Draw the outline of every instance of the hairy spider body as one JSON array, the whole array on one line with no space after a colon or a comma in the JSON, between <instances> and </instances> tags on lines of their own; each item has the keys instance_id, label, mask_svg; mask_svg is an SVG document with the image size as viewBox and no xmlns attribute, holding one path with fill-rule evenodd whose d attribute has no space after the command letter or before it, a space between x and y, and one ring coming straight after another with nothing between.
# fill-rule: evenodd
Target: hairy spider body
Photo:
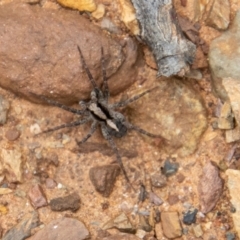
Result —
<instances>
[{"instance_id":1,"label":"hairy spider body","mask_svg":"<svg viewBox=\"0 0 240 240\"><path fill-rule=\"evenodd\" d=\"M68 127L73 127L84 124L88 122L92 122L90 130L86 136L82 140L77 142L79 144L86 142L93 134L96 130L99 125L101 127L102 135L106 139L116 155L118 164L119 164L124 175L127 181L130 182L127 174L124 167L118 150L113 140L113 137L120 138L126 135L128 130L132 129L148 136L151 137L163 138L159 135L153 134L146 131L128 122L122 114L115 109L124 107L140 98L151 91L156 88L149 89L144 92L133 97L129 99L112 104L108 104L109 93L107 80L105 68L103 52L103 48L101 48L101 60L103 80L103 85L102 90L98 87L86 64L85 60L82 54L80 47L78 45L78 49L80 56L81 63L84 69L93 88L90 94L91 98L89 102L82 101L78 102L82 109L77 109L69 107L58 102L36 94L32 93L31 94L43 100L49 104L56 106L70 112L83 116L81 120L65 124L52 128L46 130L41 133L51 132L60 129Z\"/></svg>"}]
</instances>

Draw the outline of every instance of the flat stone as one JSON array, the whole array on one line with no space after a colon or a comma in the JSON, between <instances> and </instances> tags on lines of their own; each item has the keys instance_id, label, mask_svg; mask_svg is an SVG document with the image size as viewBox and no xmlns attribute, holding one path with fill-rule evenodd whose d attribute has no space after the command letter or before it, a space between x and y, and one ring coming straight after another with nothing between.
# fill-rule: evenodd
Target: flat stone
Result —
<instances>
[{"instance_id":1,"label":"flat stone","mask_svg":"<svg viewBox=\"0 0 240 240\"><path fill-rule=\"evenodd\" d=\"M199 194L199 199L201 207L201 211L205 214L211 211L215 206L220 197L221 197L223 189L223 181L220 177L218 168L215 166L210 162L209 162L203 167L203 171L201 176L199 180L198 192Z\"/></svg>"},{"instance_id":2,"label":"flat stone","mask_svg":"<svg viewBox=\"0 0 240 240\"><path fill-rule=\"evenodd\" d=\"M88 230L82 222L72 218L62 217L64 218L57 219L52 221L41 230L37 232L34 236L28 239L31 240L61 240L65 239L70 240L82 240L89 239L90 235Z\"/></svg>"},{"instance_id":3,"label":"flat stone","mask_svg":"<svg viewBox=\"0 0 240 240\"><path fill-rule=\"evenodd\" d=\"M182 234L182 229L180 224L179 217L177 212L162 212L161 215L161 220L163 233L166 237L171 239L174 238L180 237Z\"/></svg>"},{"instance_id":4,"label":"flat stone","mask_svg":"<svg viewBox=\"0 0 240 240\"><path fill-rule=\"evenodd\" d=\"M104 225L103 223L102 229L107 230L105 229L117 228L119 231L124 232L130 233L134 233L136 230L131 223L125 213L121 213L121 214L105 223Z\"/></svg>"},{"instance_id":5,"label":"flat stone","mask_svg":"<svg viewBox=\"0 0 240 240\"><path fill-rule=\"evenodd\" d=\"M227 0L216 0L211 3L209 1L209 5L211 5L210 9L207 15L208 15L207 19L205 20L207 25L220 30L224 30L228 28L230 21L230 2Z\"/></svg>"},{"instance_id":6,"label":"flat stone","mask_svg":"<svg viewBox=\"0 0 240 240\"><path fill-rule=\"evenodd\" d=\"M195 237L199 238L203 235L203 231L200 224L195 225L193 226L193 230Z\"/></svg>"},{"instance_id":7,"label":"flat stone","mask_svg":"<svg viewBox=\"0 0 240 240\"><path fill-rule=\"evenodd\" d=\"M71 210L73 212L77 211L80 207L80 198L78 194L77 193L73 193L64 197L55 198L51 200L49 204L52 211L62 211Z\"/></svg>"},{"instance_id":8,"label":"flat stone","mask_svg":"<svg viewBox=\"0 0 240 240\"><path fill-rule=\"evenodd\" d=\"M11 240L15 239L19 240L23 240L31 236L31 231L32 229L37 227L40 223L38 213L35 211L31 213L25 215L21 221L16 225L6 232L7 233L3 236L2 240Z\"/></svg>"},{"instance_id":9,"label":"flat stone","mask_svg":"<svg viewBox=\"0 0 240 240\"><path fill-rule=\"evenodd\" d=\"M232 216L235 229L239 237L240 235L240 213L239 215L240 209L240 194L239 196L240 186L239 184L240 180L240 171L238 170L228 169L226 172L227 177L228 175L227 185L230 194L231 200L230 200L232 204L236 210L236 212L231 214Z\"/></svg>"},{"instance_id":10,"label":"flat stone","mask_svg":"<svg viewBox=\"0 0 240 240\"><path fill-rule=\"evenodd\" d=\"M113 95L122 91L131 85L137 78L138 66L140 63L138 60L138 48L134 41L130 38L125 38L122 43L124 43L124 48L119 42L114 40L87 19L81 16L78 12L65 9L58 10L42 8L36 4L31 5L14 1L14 2L0 6L0 35L1 39L0 52L0 86L9 90L36 101L37 99L30 96L29 92L33 92L61 102L67 104L75 103L82 99L89 98L90 88L90 82L80 62L80 57L76 46L80 46L87 64L93 76L99 85L102 81L101 58L101 46L104 50L104 57L106 64L106 70L111 94ZM11 69L5 67L11 65Z\"/></svg>"},{"instance_id":11,"label":"flat stone","mask_svg":"<svg viewBox=\"0 0 240 240\"><path fill-rule=\"evenodd\" d=\"M118 164L111 164L109 165L99 166L91 168L89 172L89 175L90 179L96 190L104 196L107 197L111 194L112 191L117 177L120 173L120 168Z\"/></svg>"},{"instance_id":12,"label":"flat stone","mask_svg":"<svg viewBox=\"0 0 240 240\"><path fill-rule=\"evenodd\" d=\"M31 187L28 193L28 196L30 200L31 205L36 209L44 206L48 205L47 200L42 188L39 184L35 184L35 185Z\"/></svg>"},{"instance_id":13,"label":"flat stone","mask_svg":"<svg viewBox=\"0 0 240 240\"><path fill-rule=\"evenodd\" d=\"M211 42L209 52L209 61L213 79L213 88L215 92L224 102L229 100L228 94L223 86L223 78L227 78L229 77L235 79L239 81L240 71L239 65L240 59L240 11L237 11L234 20L231 25L229 29L222 33L220 37L216 38ZM224 1L227 2L229 1Z\"/></svg>"},{"instance_id":14,"label":"flat stone","mask_svg":"<svg viewBox=\"0 0 240 240\"><path fill-rule=\"evenodd\" d=\"M206 129L207 125L205 108L202 104L200 99L192 87L176 79L161 80L155 89L150 93L141 98L137 101L131 104L128 108L130 113L129 116L131 123L136 125L151 133L158 134L163 138L154 138L144 137L150 144L154 145L162 151L166 151L168 154L175 153L179 156L185 156L194 152L198 145L201 136ZM133 93L132 95L142 92L142 88L139 92Z\"/></svg>"}]
</instances>

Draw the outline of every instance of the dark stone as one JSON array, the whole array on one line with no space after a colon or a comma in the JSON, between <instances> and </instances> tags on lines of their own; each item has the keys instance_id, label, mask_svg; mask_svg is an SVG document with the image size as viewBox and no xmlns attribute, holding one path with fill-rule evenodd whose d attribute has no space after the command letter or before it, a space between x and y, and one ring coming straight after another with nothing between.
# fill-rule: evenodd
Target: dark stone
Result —
<instances>
[{"instance_id":1,"label":"dark stone","mask_svg":"<svg viewBox=\"0 0 240 240\"><path fill-rule=\"evenodd\" d=\"M191 224L196 222L196 215L198 211L199 210L195 209L194 210L186 212L183 217L183 223L187 225L191 225Z\"/></svg>"},{"instance_id":2,"label":"dark stone","mask_svg":"<svg viewBox=\"0 0 240 240\"><path fill-rule=\"evenodd\" d=\"M103 196L108 197L111 193L117 177L119 174L120 173L120 169L119 165L115 164L110 164L112 165L107 165L94 167L90 169L89 173L90 179L96 190L97 191L103 195Z\"/></svg>"},{"instance_id":3,"label":"dark stone","mask_svg":"<svg viewBox=\"0 0 240 240\"><path fill-rule=\"evenodd\" d=\"M235 234L231 232L227 232L225 236L226 236L226 240L235 240L236 238Z\"/></svg>"},{"instance_id":4,"label":"dark stone","mask_svg":"<svg viewBox=\"0 0 240 240\"><path fill-rule=\"evenodd\" d=\"M56 211L62 211L71 210L73 212L77 211L80 207L80 198L78 194L77 193L73 193L69 195L68 196L56 198L51 200L49 205L50 205L51 210Z\"/></svg>"},{"instance_id":5,"label":"dark stone","mask_svg":"<svg viewBox=\"0 0 240 240\"><path fill-rule=\"evenodd\" d=\"M163 174L167 177L168 177L175 174L178 171L179 165L178 163L173 163L171 162L167 159L164 163L164 165L161 170L162 171L162 175Z\"/></svg>"}]
</instances>

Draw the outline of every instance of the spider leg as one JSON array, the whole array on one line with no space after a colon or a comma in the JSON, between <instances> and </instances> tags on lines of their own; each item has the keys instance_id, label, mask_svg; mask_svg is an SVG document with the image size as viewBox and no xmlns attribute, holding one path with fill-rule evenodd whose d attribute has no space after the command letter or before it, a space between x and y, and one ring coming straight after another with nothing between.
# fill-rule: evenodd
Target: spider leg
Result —
<instances>
[{"instance_id":1,"label":"spider leg","mask_svg":"<svg viewBox=\"0 0 240 240\"><path fill-rule=\"evenodd\" d=\"M81 144L87 141L93 134L96 130L97 128L98 122L94 120L92 124L89 132L81 141L77 141L77 144Z\"/></svg>"},{"instance_id":2,"label":"spider leg","mask_svg":"<svg viewBox=\"0 0 240 240\"><path fill-rule=\"evenodd\" d=\"M80 48L81 47L77 46L80 56L82 65L83 65L84 70L85 70L92 85L95 89L99 89L98 88L94 79L93 78L93 77L86 63Z\"/></svg>"},{"instance_id":3,"label":"spider leg","mask_svg":"<svg viewBox=\"0 0 240 240\"><path fill-rule=\"evenodd\" d=\"M69 123L63 124L59 126L57 126L53 128L51 128L41 132L42 133L36 134L39 135L45 133L51 132L57 130L64 128L71 127L73 127L84 124L89 121L90 121L90 118L86 118L86 119L81 120Z\"/></svg>"},{"instance_id":4,"label":"spider leg","mask_svg":"<svg viewBox=\"0 0 240 240\"><path fill-rule=\"evenodd\" d=\"M111 106L113 109L118 108L124 107L133 102L137 100L146 94L152 91L158 87L153 87L155 88L149 89L129 99L127 99L123 101L118 102L111 105Z\"/></svg>"},{"instance_id":5,"label":"spider leg","mask_svg":"<svg viewBox=\"0 0 240 240\"><path fill-rule=\"evenodd\" d=\"M102 133L104 137L108 142L115 154L117 158L117 162L119 165L122 171L127 182L130 184L130 181L127 175L126 171L122 162L121 157L118 150L116 145L112 138L108 132L106 127L104 126L106 125L101 125L102 129Z\"/></svg>"},{"instance_id":6,"label":"spider leg","mask_svg":"<svg viewBox=\"0 0 240 240\"><path fill-rule=\"evenodd\" d=\"M109 91L107 79L106 72L105 64L104 55L103 47L101 47L101 62L102 68L103 84L103 91L104 97L106 100L107 101L108 101L109 95Z\"/></svg>"},{"instance_id":7,"label":"spider leg","mask_svg":"<svg viewBox=\"0 0 240 240\"><path fill-rule=\"evenodd\" d=\"M42 100L43 100L49 104L60 108L65 110L69 112L75 113L76 114L81 115L85 112L84 111L77 109L69 107L58 102L50 99L41 95L38 95L34 93L30 92L30 94L36 97L41 99Z\"/></svg>"},{"instance_id":8,"label":"spider leg","mask_svg":"<svg viewBox=\"0 0 240 240\"><path fill-rule=\"evenodd\" d=\"M166 139L161 136L162 135L154 134L150 133L143 129L130 123L126 121L125 122L124 124L128 129L133 130L134 130L140 133L148 136L154 138L160 138L166 140Z\"/></svg>"}]
</instances>

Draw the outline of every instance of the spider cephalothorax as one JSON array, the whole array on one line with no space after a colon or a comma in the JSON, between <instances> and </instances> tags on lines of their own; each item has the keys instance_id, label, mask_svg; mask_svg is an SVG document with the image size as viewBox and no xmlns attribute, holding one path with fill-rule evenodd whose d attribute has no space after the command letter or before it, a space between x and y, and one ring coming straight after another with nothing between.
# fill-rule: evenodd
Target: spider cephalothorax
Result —
<instances>
[{"instance_id":1,"label":"spider cephalothorax","mask_svg":"<svg viewBox=\"0 0 240 240\"><path fill-rule=\"evenodd\" d=\"M103 86L101 90L96 83L86 64L85 60L82 54L80 47L78 45L78 49L82 65L88 76L88 78L93 88L90 96L91 98L88 102L82 101L79 102L81 109L77 109L69 107L53 100L47 98L43 96L39 96L32 93L34 95L40 98L50 104L61 108L65 110L82 116L82 119L77 121L65 124L43 131L42 133L45 133L68 127L72 127L84 124L88 122L92 122L90 130L86 136L80 141L78 141L78 144L81 144L87 141L93 134L97 128L97 126L101 126L102 135L108 142L116 155L118 164L119 164L126 179L129 183L129 179L126 172L121 159L118 149L113 140L113 136L114 137L120 138L127 134L127 131L131 129L137 131L150 137L154 137L163 138L159 135L153 134L146 131L128 122L122 114L115 110L124 107L140 98L154 89L150 89L145 91L144 92L129 99L112 104L108 104L109 92L103 54L103 48L101 48L101 60L103 80Z\"/></svg>"}]
</instances>

